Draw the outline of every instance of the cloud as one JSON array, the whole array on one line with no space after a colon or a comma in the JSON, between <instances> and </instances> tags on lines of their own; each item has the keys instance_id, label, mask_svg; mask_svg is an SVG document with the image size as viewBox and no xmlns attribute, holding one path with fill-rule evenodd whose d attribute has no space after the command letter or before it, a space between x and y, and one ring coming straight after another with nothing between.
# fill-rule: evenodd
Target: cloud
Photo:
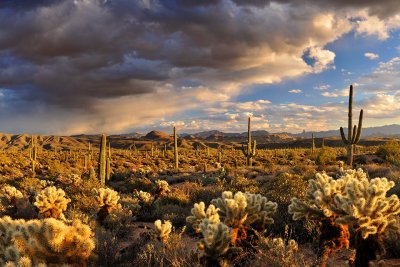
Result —
<instances>
[{"instance_id":1,"label":"cloud","mask_svg":"<svg viewBox=\"0 0 400 267\"><path fill-rule=\"evenodd\" d=\"M271 84L334 68L335 53L326 48L328 44L355 29L361 35L376 35L382 39L399 26L396 11L400 7L390 0L383 5L373 1L311 1L297 0L268 1L216 0L196 1L192 0L160 1L102 0L8 1L0 9L0 24L8 26L1 29L0 40L0 87L8 90L0 100L0 114L4 128L13 132L17 131L74 133L104 131L109 132L122 132L166 121L188 121L176 117L196 111L216 108L216 102L229 102L236 98L246 89L258 84ZM250 111L250 107L261 110L272 103L242 103L226 117ZM378 29L371 28L373 23L379 24Z\"/></svg>"},{"instance_id":2,"label":"cloud","mask_svg":"<svg viewBox=\"0 0 400 267\"><path fill-rule=\"evenodd\" d=\"M294 89L287 91L290 93L296 93L294 94L302 93L302 90L298 89Z\"/></svg>"},{"instance_id":3,"label":"cloud","mask_svg":"<svg viewBox=\"0 0 400 267\"><path fill-rule=\"evenodd\" d=\"M377 68L370 73L361 77L357 80L357 84L356 88L360 88L364 93L376 94L383 93L393 93L397 92L400 88L400 57L395 57L385 62L380 62Z\"/></svg>"},{"instance_id":4,"label":"cloud","mask_svg":"<svg viewBox=\"0 0 400 267\"><path fill-rule=\"evenodd\" d=\"M314 89L319 90L327 90L332 86L327 84L323 84L321 85L315 86Z\"/></svg>"},{"instance_id":5,"label":"cloud","mask_svg":"<svg viewBox=\"0 0 400 267\"><path fill-rule=\"evenodd\" d=\"M398 14L386 20L382 19L376 15L371 15L365 10L358 13L359 16L356 20L356 27L355 25L356 32L362 35L373 35L377 36L377 38L381 40L385 40L389 38L390 32L392 30L400 27L400 17Z\"/></svg>"},{"instance_id":6,"label":"cloud","mask_svg":"<svg viewBox=\"0 0 400 267\"><path fill-rule=\"evenodd\" d=\"M364 53L364 56L369 59L374 60L379 58L379 55L374 53L373 53L368 52Z\"/></svg>"},{"instance_id":7,"label":"cloud","mask_svg":"<svg viewBox=\"0 0 400 267\"><path fill-rule=\"evenodd\" d=\"M335 90L332 92L325 92L321 93L322 96L327 97L332 97L334 98L343 96L347 96L348 94L348 89L343 89L341 90Z\"/></svg>"}]
</instances>

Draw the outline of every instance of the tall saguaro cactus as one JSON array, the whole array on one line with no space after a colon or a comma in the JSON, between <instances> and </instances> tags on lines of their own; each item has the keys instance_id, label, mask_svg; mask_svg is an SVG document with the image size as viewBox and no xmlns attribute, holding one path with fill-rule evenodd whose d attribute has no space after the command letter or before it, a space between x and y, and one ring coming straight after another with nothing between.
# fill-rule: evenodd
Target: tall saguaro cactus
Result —
<instances>
[{"instance_id":1,"label":"tall saguaro cactus","mask_svg":"<svg viewBox=\"0 0 400 267\"><path fill-rule=\"evenodd\" d=\"M106 173L106 152L107 154L106 135L104 134L103 133L101 139L100 148L98 165L98 175L102 185L106 184L105 183Z\"/></svg>"},{"instance_id":2,"label":"tall saguaro cactus","mask_svg":"<svg viewBox=\"0 0 400 267\"><path fill-rule=\"evenodd\" d=\"M35 141L36 137L32 135L31 140L30 156L31 162L31 168L33 173L35 173L35 167L37 159L37 143Z\"/></svg>"},{"instance_id":3,"label":"tall saguaro cactus","mask_svg":"<svg viewBox=\"0 0 400 267\"><path fill-rule=\"evenodd\" d=\"M343 141L346 146L347 154L347 164L350 166L354 165L353 164L354 146L355 145L359 142L361 134L362 128L363 114L363 110L362 108L359 115L358 128L355 124L353 127L352 121L352 117L353 97L353 87L354 86L350 85L349 98L348 119L348 135L347 140L345 136L343 127L340 127L340 131L341 137Z\"/></svg>"},{"instance_id":4,"label":"tall saguaro cactus","mask_svg":"<svg viewBox=\"0 0 400 267\"><path fill-rule=\"evenodd\" d=\"M176 128L174 125L173 129L174 143L174 158L175 168L177 171L179 167L178 150L178 146L177 139Z\"/></svg>"},{"instance_id":5,"label":"tall saguaro cactus","mask_svg":"<svg viewBox=\"0 0 400 267\"><path fill-rule=\"evenodd\" d=\"M251 119L249 116L248 121L248 133L247 142L248 140L247 147L247 151L244 145L242 145L242 151L245 157L246 157L247 165L247 166L251 167L252 165L252 159L256 154L256 140L254 140L252 144L251 139L251 129L250 125Z\"/></svg>"},{"instance_id":6,"label":"tall saguaro cactus","mask_svg":"<svg viewBox=\"0 0 400 267\"><path fill-rule=\"evenodd\" d=\"M314 133L312 133L312 141L311 152L313 156L316 147L315 144Z\"/></svg>"}]
</instances>

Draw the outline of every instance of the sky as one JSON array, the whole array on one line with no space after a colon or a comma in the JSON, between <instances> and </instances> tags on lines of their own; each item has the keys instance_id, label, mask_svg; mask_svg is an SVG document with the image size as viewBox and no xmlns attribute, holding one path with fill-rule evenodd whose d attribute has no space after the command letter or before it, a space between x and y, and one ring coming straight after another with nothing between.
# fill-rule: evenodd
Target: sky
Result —
<instances>
[{"instance_id":1,"label":"sky","mask_svg":"<svg viewBox=\"0 0 400 267\"><path fill-rule=\"evenodd\" d=\"M349 84L353 84L355 90L354 117L364 108L364 127L399 123L400 115L400 6L397 0L275 0L34 0L3 0L0 4L0 107L0 132L65 135L87 133L101 133L114 134L155 130L170 131L175 124L179 131L187 133L210 130L237 132L246 131L248 115L252 117L252 129L282 132L322 131L347 126L347 105Z\"/></svg>"}]
</instances>

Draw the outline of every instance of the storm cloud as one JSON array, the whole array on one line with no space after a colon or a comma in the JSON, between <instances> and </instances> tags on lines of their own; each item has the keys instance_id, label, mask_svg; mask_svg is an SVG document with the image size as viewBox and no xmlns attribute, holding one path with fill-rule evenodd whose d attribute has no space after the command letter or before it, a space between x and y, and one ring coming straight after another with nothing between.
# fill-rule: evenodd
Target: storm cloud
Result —
<instances>
[{"instance_id":1,"label":"storm cloud","mask_svg":"<svg viewBox=\"0 0 400 267\"><path fill-rule=\"evenodd\" d=\"M71 133L104 131L109 132L119 132L163 120L168 116L194 108L213 106L213 102L229 100L253 84L269 84L311 73L317 73L333 67L335 54L324 46L358 27L356 20L364 21L372 17L384 22L393 18L400 8L396 1L387 1L384 6L378 1L316 1L208 0L204 1L170 0L95 0L19 1L6 1L0 8L0 116L6 131L20 130L38 132ZM305 60L305 55L312 59L312 64ZM366 34L375 32L361 31Z\"/></svg>"}]
</instances>

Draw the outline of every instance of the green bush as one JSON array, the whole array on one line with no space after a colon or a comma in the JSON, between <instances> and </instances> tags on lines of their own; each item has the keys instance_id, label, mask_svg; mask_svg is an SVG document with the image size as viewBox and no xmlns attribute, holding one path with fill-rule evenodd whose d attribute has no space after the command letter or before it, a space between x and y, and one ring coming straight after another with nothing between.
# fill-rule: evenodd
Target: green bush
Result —
<instances>
[{"instance_id":1,"label":"green bush","mask_svg":"<svg viewBox=\"0 0 400 267\"><path fill-rule=\"evenodd\" d=\"M397 166L400 166L400 142L396 141L392 141L385 143L386 144L380 146L377 151L377 154L389 162Z\"/></svg>"}]
</instances>

